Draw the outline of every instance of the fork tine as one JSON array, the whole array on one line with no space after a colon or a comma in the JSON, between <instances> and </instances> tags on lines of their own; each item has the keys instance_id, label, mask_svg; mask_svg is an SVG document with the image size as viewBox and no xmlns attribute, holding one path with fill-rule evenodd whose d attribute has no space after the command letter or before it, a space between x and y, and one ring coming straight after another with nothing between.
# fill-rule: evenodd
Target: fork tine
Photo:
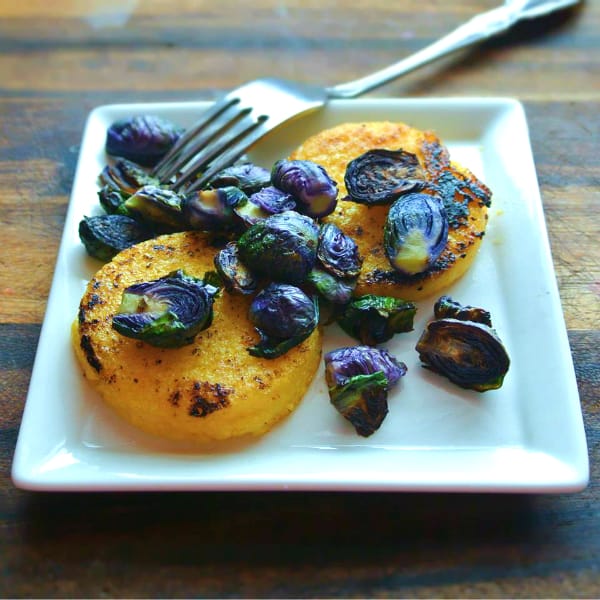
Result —
<instances>
[{"instance_id":1,"label":"fork tine","mask_svg":"<svg viewBox=\"0 0 600 600\"><path fill-rule=\"evenodd\" d=\"M176 143L153 169L151 174L160 179L163 179L163 174L186 146L192 140L200 133L209 126L226 111L239 102L238 98L230 94L215 102L210 108L204 111L201 118L189 129L182 135Z\"/></svg>"},{"instance_id":2,"label":"fork tine","mask_svg":"<svg viewBox=\"0 0 600 600\"><path fill-rule=\"evenodd\" d=\"M245 114L222 135L219 136L215 141L198 152L191 153L192 161L186 165L184 170L171 186L172 189L176 190L195 177L197 173L210 164L213 159L225 153L234 145L239 146L243 144L245 139L249 134L263 123L266 117L255 118L250 114ZM244 148L248 147L247 143Z\"/></svg>"},{"instance_id":3,"label":"fork tine","mask_svg":"<svg viewBox=\"0 0 600 600\"><path fill-rule=\"evenodd\" d=\"M161 182L166 182L200 153L204 147L208 147L218 143L227 133L232 128L250 112L250 108L242 108L236 103L225 110L208 125L199 134L194 137L175 155L172 160L161 169L160 178Z\"/></svg>"},{"instance_id":4,"label":"fork tine","mask_svg":"<svg viewBox=\"0 0 600 600\"><path fill-rule=\"evenodd\" d=\"M240 136L238 142L229 148L219 156L217 160L209 164L208 168L195 180L191 184L180 191L185 194L196 190L202 187L209 182L211 178L223 169L229 166L239 159L246 151L265 135L268 130L264 125L264 118L254 128L247 132L245 136ZM193 173L190 171L191 178L201 169L194 164Z\"/></svg>"}]
</instances>

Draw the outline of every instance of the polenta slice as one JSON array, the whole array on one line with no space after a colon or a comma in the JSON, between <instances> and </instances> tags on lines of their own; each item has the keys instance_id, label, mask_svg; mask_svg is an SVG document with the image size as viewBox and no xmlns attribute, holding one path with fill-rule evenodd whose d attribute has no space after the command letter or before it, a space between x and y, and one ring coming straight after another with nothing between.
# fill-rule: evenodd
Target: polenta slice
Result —
<instances>
[{"instance_id":1,"label":"polenta slice","mask_svg":"<svg viewBox=\"0 0 600 600\"><path fill-rule=\"evenodd\" d=\"M451 162L447 149L433 133L416 129L402 123L383 122L345 123L323 131L309 138L291 154L290 159L310 160L322 165L339 186L339 200L335 211L324 220L335 224L356 241L363 259L363 264L356 288L356 295L372 294L392 296L409 300L418 300L437 293L451 285L465 273L473 262L485 231L491 194L490 190L465 168ZM343 181L348 162L372 149L404 150L416 155L428 179L442 190L449 219L449 237L447 246L439 258L428 271L411 276L403 275L392 268L385 254L383 246L383 230L389 206L368 206L346 200L347 191Z\"/></svg>"},{"instance_id":2,"label":"polenta slice","mask_svg":"<svg viewBox=\"0 0 600 600\"><path fill-rule=\"evenodd\" d=\"M178 269L199 278L214 269L213 260L217 250L206 233L186 232L162 236L124 250L99 270L89 283L80 304L79 314L73 325L73 345L85 376L100 395L125 421L151 434L170 439L201 443L264 433L294 410L304 395L319 365L321 353L321 334L318 328L303 342L274 360L249 355L247 348L257 342L258 335L248 319L249 297L221 292L214 302L214 314L211 326L198 334L192 344L177 348L161 349L118 334L110 324L119 306L123 290L133 283L154 280Z\"/></svg>"}]
</instances>

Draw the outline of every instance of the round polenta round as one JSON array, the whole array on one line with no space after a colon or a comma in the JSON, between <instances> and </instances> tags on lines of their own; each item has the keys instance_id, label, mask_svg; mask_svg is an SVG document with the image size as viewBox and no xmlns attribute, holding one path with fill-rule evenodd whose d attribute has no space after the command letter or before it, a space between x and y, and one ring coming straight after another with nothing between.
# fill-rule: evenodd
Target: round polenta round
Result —
<instances>
[{"instance_id":1,"label":"round polenta round","mask_svg":"<svg viewBox=\"0 0 600 600\"><path fill-rule=\"evenodd\" d=\"M251 298L222 291L214 301L212 325L197 335L193 343L179 348L161 349L121 335L112 329L112 317L117 312L124 289L134 283L154 280L180 268L199 279L214 269L213 258L218 249L211 245L211 237L196 231L161 236L124 250L99 270L89 283L80 304L78 317L73 324L73 345L85 376L107 404L129 423L151 434L174 440L200 442L263 434L296 408L311 382L320 362L321 350L321 334L318 328L303 342L278 358L267 359L251 356L246 349L258 341L258 335L247 316Z\"/></svg>"},{"instance_id":2,"label":"round polenta round","mask_svg":"<svg viewBox=\"0 0 600 600\"><path fill-rule=\"evenodd\" d=\"M346 123L323 131L309 138L291 154L290 159L310 160L321 165L339 185L339 199L335 211L323 220L334 223L355 240L363 259L363 265L357 282L356 295L373 294L397 297L409 300L418 300L437 293L451 285L465 273L473 262L486 228L491 191L469 171L451 161L448 151L435 134L419 130L402 123L382 122ZM446 248L431 268L425 272L410 276L399 273L391 267L383 249L383 230L389 206L369 206L346 200L347 194L344 179L347 163L372 149L402 150L415 154L429 181L438 186L442 192L449 219L449 236Z\"/></svg>"}]
</instances>

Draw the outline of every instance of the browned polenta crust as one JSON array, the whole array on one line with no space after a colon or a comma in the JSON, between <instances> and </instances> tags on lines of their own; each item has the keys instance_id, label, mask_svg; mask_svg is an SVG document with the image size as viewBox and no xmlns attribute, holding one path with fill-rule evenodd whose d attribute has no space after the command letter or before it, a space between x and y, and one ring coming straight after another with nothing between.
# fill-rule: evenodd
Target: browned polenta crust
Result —
<instances>
[{"instance_id":1,"label":"browned polenta crust","mask_svg":"<svg viewBox=\"0 0 600 600\"><path fill-rule=\"evenodd\" d=\"M122 336L112 329L111 321L120 303L123 290L132 283L153 280L179 268L196 277L203 277L206 271L214 270L213 259L217 250L212 244L210 236L201 233L186 232L159 237L125 250L101 268L91 280L81 301L78 316L73 325L73 345L85 376L106 402L126 421L152 434L170 439L200 442L263 434L294 409L304 395L318 367L321 353L321 334L317 329L308 339L282 356L271 360L250 356L246 348L258 341L258 336L248 318L250 298L222 292L215 301L213 324L197 336L193 344L173 349L162 349Z\"/></svg>"},{"instance_id":2,"label":"browned polenta crust","mask_svg":"<svg viewBox=\"0 0 600 600\"><path fill-rule=\"evenodd\" d=\"M448 151L435 134L413 128L403 123L381 122L347 123L321 132L311 137L292 153L291 158L311 160L323 166L340 187L339 200L335 212L325 219L336 224L346 233L355 239L364 260L356 291L357 295L376 294L416 300L438 293L459 279L472 264L485 232L491 195L491 191L468 170L451 162ZM346 200L347 192L344 183L345 168L351 160L372 149L403 149L416 155L430 180L438 184L454 201L447 205L450 223L449 240L446 248L433 267L424 273L411 276L402 275L392 268L383 250L383 232L388 206L367 206Z\"/></svg>"}]
</instances>

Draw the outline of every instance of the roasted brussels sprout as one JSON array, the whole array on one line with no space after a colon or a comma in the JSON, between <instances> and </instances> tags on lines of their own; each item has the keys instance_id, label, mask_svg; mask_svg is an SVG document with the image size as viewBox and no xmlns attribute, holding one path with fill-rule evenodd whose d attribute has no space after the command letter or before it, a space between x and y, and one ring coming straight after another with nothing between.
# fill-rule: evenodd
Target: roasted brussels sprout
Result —
<instances>
[{"instance_id":1,"label":"roasted brussels sprout","mask_svg":"<svg viewBox=\"0 0 600 600\"><path fill-rule=\"evenodd\" d=\"M467 305L463 305L458 302L453 300L450 296L444 295L437 300L434 306L434 314L435 318L452 318L460 320L477 322L492 327L492 324L490 312L484 309Z\"/></svg>"},{"instance_id":2,"label":"roasted brussels sprout","mask_svg":"<svg viewBox=\"0 0 600 600\"><path fill-rule=\"evenodd\" d=\"M103 209L109 214L115 214L120 210L124 202L128 196L124 194L119 190L109 185L104 185L98 192L98 196L99 202Z\"/></svg>"},{"instance_id":3,"label":"roasted brussels sprout","mask_svg":"<svg viewBox=\"0 0 600 600\"><path fill-rule=\"evenodd\" d=\"M230 242L215 255L214 262L216 270L223 282L225 288L229 293L250 294L256 291L257 283L256 279L247 267L240 261L238 251L237 242Z\"/></svg>"},{"instance_id":4,"label":"roasted brussels sprout","mask_svg":"<svg viewBox=\"0 0 600 600\"><path fill-rule=\"evenodd\" d=\"M264 168L251 163L244 163L230 166L224 169L218 173L209 181L208 186L214 188L228 187L232 186L241 189L245 194L249 196L270 184L270 171Z\"/></svg>"},{"instance_id":5,"label":"roasted brussels sprout","mask_svg":"<svg viewBox=\"0 0 600 600\"><path fill-rule=\"evenodd\" d=\"M108 128L105 147L107 153L113 156L122 157L144 166L151 167L157 164L176 142L184 131L165 119L152 115L141 115L117 121Z\"/></svg>"},{"instance_id":6,"label":"roasted brussels sprout","mask_svg":"<svg viewBox=\"0 0 600 600\"><path fill-rule=\"evenodd\" d=\"M140 188L146 185L160 185L160 181L156 178L151 176L148 172L138 165L126 159L117 159L114 164L106 166L99 175L99 180L103 185L107 185L122 192L126 196L132 195Z\"/></svg>"},{"instance_id":7,"label":"roasted brussels sprout","mask_svg":"<svg viewBox=\"0 0 600 600\"><path fill-rule=\"evenodd\" d=\"M352 238L344 233L334 223L326 223L321 226L319 234L317 250L317 256L323 268L338 278L353 278L358 277L362 264L362 259L360 256L357 244Z\"/></svg>"},{"instance_id":8,"label":"roasted brussels sprout","mask_svg":"<svg viewBox=\"0 0 600 600\"><path fill-rule=\"evenodd\" d=\"M337 320L341 328L347 333L364 344L375 345L391 339L397 333L412 331L416 307L414 303L391 297L372 295L364 295L349 302L338 315Z\"/></svg>"},{"instance_id":9,"label":"roasted brussels sprout","mask_svg":"<svg viewBox=\"0 0 600 600\"><path fill-rule=\"evenodd\" d=\"M325 354L325 374L331 403L355 428L358 434L365 437L370 436L380 427L388 412L388 391L397 384L400 378L406 374L406 365L398 361L385 350L366 346L354 346L335 350Z\"/></svg>"},{"instance_id":10,"label":"roasted brussels sprout","mask_svg":"<svg viewBox=\"0 0 600 600\"><path fill-rule=\"evenodd\" d=\"M484 324L471 321L464 321L452 318L441 318L428 323L416 346L420 359L426 367L446 377L461 387L481 392L501 387L510 364L509 357L500 339L492 328Z\"/></svg>"},{"instance_id":11,"label":"roasted brussels sprout","mask_svg":"<svg viewBox=\"0 0 600 600\"><path fill-rule=\"evenodd\" d=\"M192 343L196 335L212 324L214 299L219 289L201 280L185 274L181 269L156 280L132 285L124 290L121 304L117 313L113 316L112 325L115 330L124 336L141 340L156 347L173 348Z\"/></svg>"},{"instance_id":12,"label":"roasted brussels sprout","mask_svg":"<svg viewBox=\"0 0 600 600\"><path fill-rule=\"evenodd\" d=\"M315 267L310 272L307 278L307 282L312 285L319 296L332 303L338 305L346 305L351 299L357 282L356 278L352 279L346 279L338 278L323 269Z\"/></svg>"},{"instance_id":13,"label":"roasted brussels sprout","mask_svg":"<svg viewBox=\"0 0 600 600\"><path fill-rule=\"evenodd\" d=\"M336 183L329 176L323 167L311 161L301 160L284 160L276 161L271 172L271 181L274 186L290 194L296 199L298 212L314 218L323 217L333 212L337 203L338 188Z\"/></svg>"},{"instance_id":14,"label":"roasted brussels sprout","mask_svg":"<svg viewBox=\"0 0 600 600\"><path fill-rule=\"evenodd\" d=\"M184 199L182 204L184 217L186 221L192 229L207 231L226 230L235 227L236 221L234 210L236 206L247 203L247 195L237 187L229 186L220 188L200 190L187 195Z\"/></svg>"},{"instance_id":15,"label":"roasted brussels sprout","mask_svg":"<svg viewBox=\"0 0 600 600\"><path fill-rule=\"evenodd\" d=\"M318 301L310 297L300 289L292 285L279 283L271 283L255 297L251 305L249 315L250 319L260 336L260 341L248 349L249 353L254 356L272 359L280 356L306 339L313 332L319 321Z\"/></svg>"},{"instance_id":16,"label":"roasted brussels sprout","mask_svg":"<svg viewBox=\"0 0 600 600\"><path fill-rule=\"evenodd\" d=\"M368 205L389 204L402 195L422 188L426 182L426 176L419 163L418 158L414 154L401 150L374 149L366 152L348 163L345 175L345 183L348 194L348 200Z\"/></svg>"},{"instance_id":17,"label":"roasted brussels sprout","mask_svg":"<svg viewBox=\"0 0 600 600\"><path fill-rule=\"evenodd\" d=\"M79 224L79 236L89 255L103 261L107 261L111 259L119 252L137 243L153 237L153 232L142 224L127 216L116 214L107 214L84 218Z\"/></svg>"},{"instance_id":18,"label":"roasted brussels sprout","mask_svg":"<svg viewBox=\"0 0 600 600\"><path fill-rule=\"evenodd\" d=\"M250 197L246 202L241 202L234 207L233 210L239 222L242 229L247 228L264 219L272 215L253 202Z\"/></svg>"},{"instance_id":19,"label":"roasted brussels sprout","mask_svg":"<svg viewBox=\"0 0 600 600\"><path fill-rule=\"evenodd\" d=\"M239 256L246 266L256 274L268 276L271 280L294 284L301 284L315 265L319 229L312 219L293 211L285 211L257 222L244 232L238 240Z\"/></svg>"},{"instance_id":20,"label":"roasted brussels sprout","mask_svg":"<svg viewBox=\"0 0 600 600\"><path fill-rule=\"evenodd\" d=\"M182 209L183 198L174 191L151 185L146 185L127 198L118 210L123 211L128 215L141 220L155 227L165 230L181 230L185 228L185 221Z\"/></svg>"},{"instance_id":21,"label":"roasted brussels sprout","mask_svg":"<svg viewBox=\"0 0 600 600\"><path fill-rule=\"evenodd\" d=\"M412 193L401 197L391 205L384 228L384 249L392 267L403 274L412 275L423 272L432 266L446 247L448 236L448 219L441 199L436 196L423 193Z\"/></svg>"},{"instance_id":22,"label":"roasted brussels sprout","mask_svg":"<svg viewBox=\"0 0 600 600\"><path fill-rule=\"evenodd\" d=\"M290 210L296 209L296 201L292 195L273 186L267 186L256 192L249 197L250 201L258 206L265 212L269 214L275 214Z\"/></svg>"}]
</instances>

